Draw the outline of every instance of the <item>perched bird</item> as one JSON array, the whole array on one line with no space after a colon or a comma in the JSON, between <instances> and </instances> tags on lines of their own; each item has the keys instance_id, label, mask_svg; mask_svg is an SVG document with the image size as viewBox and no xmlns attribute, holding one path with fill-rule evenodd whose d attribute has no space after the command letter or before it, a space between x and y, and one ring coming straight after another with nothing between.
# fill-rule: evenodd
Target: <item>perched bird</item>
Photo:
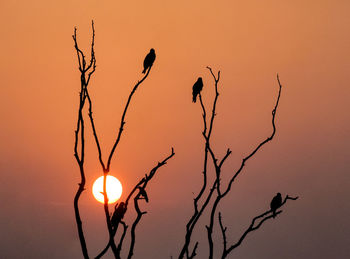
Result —
<instances>
[{"instance_id":1,"label":"perched bird","mask_svg":"<svg viewBox=\"0 0 350 259\"><path fill-rule=\"evenodd\" d=\"M274 219L276 215L276 211L282 204L282 198L281 193L277 193L277 194L272 200L270 204L270 207L273 213L273 217Z\"/></svg>"},{"instance_id":2,"label":"perched bird","mask_svg":"<svg viewBox=\"0 0 350 259\"><path fill-rule=\"evenodd\" d=\"M148 196L144 188L142 187L138 187L139 191L140 191L140 195L141 195L144 200L145 198L145 200L148 204L149 199L148 201Z\"/></svg>"},{"instance_id":3,"label":"perched bird","mask_svg":"<svg viewBox=\"0 0 350 259\"><path fill-rule=\"evenodd\" d=\"M152 66L154 62L156 57L155 52L154 48L150 49L150 51L146 56L144 60L143 65L144 69L142 73L146 73L147 69L151 67Z\"/></svg>"},{"instance_id":4,"label":"perched bird","mask_svg":"<svg viewBox=\"0 0 350 259\"><path fill-rule=\"evenodd\" d=\"M126 204L123 202L121 202L118 207L118 202L115 206L115 210L112 216L111 221L113 227L117 227L119 223L123 218L126 211Z\"/></svg>"},{"instance_id":5,"label":"perched bird","mask_svg":"<svg viewBox=\"0 0 350 259\"><path fill-rule=\"evenodd\" d=\"M199 77L193 86L193 93L192 91L193 99L194 104L196 101L197 96L201 91L203 87L203 82L201 77Z\"/></svg>"}]
</instances>

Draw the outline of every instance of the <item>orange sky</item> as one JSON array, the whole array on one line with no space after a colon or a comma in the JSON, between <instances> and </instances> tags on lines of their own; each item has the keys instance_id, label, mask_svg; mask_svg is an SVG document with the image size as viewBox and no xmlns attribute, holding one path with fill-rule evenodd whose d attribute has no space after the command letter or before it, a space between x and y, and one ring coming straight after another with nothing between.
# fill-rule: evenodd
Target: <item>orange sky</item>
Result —
<instances>
[{"instance_id":1,"label":"orange sky","mask_svg":"<svg viewBox=\"0 0 350 259\"><path fill-rule=\"evenodd\" d=\"M225 174L232 172L248 152L271 131L271 112L278 90L275 78L277 71L284 86L277 118L276 138L251 160L230 194L220 206L232 242L237 238L253 216L268 208L271 197L277 192L301 196L300 200L287 204L283 214L252 235L230 258L348 258L350 254L349 241L349 170L350 120L349 111L350 27L350 1L274 1L270 0L220 1L109 1L41 1L8 1L0 2L0 20L2 25L0 41L1 52L0 137L0 190L1 258L8 258L68 258L76 258L81 255L73 213L73 199L79 179L79 171L73 156L74 130L78 106L79 76L72 37L74 26L78 28L79 45L87 52L90 43L91 19L95 20L97 69L91 81L90 92L94 102L94 115L105 159L112 145L126 99L133 85L141 76L143 58L152 46L156 49L157 59L149 77L136 93L127 116L126 128L111 167L112 174L118 177L126 192L174 147L176 155L149 185L150 203L142 207L149 212L138 226L135 258L168 258L177 254L184 235L184 225L191 213L193 192L197 194L201 179L203 144L200 106L191 102L191 88L198 76L202 76L204 83L203 95L207 103L213 96L212 78L204 67L208 65L222 73L213 144L218 154L223 154L228 146L234 152L225 166ZM81 208L89 250L93 256L103 247L107 239L102 205L94 200L90 191L93 182L101 173L92 136L88 130L87 148L87 190L81 198ZM205 240L200 239L202 254L207 252ZM199 227L195 237L203 236L205 227Z\"/></svg>"}]
</instances>

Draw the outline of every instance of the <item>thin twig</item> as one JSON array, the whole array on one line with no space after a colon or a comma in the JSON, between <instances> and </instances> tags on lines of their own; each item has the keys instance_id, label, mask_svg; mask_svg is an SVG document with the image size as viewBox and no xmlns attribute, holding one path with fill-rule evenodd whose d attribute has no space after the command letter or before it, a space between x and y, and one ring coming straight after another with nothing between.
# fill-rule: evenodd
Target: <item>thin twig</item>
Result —
<instances>
[{"instance_id":1,"label":"thin twig","mask_svg":"<svg viewBox=\"0 0 350 259\"><path fill-rule=\"evenodd\" d=\"M226 233L227 227L225 227L223 226L221 213L220 211L218 215L219 223L223 239L223 255L226 252L227 248L227 242Z\"/></svg>"}]
</instances>

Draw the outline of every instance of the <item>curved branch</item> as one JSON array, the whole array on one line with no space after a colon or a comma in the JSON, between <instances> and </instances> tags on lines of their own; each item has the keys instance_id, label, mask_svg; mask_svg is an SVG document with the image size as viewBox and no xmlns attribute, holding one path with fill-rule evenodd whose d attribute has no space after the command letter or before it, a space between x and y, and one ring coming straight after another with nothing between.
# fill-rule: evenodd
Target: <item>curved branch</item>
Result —
<instances>
[{"instance_id":1,"label":"curved branch","mask_svg":"<svg viewBox=\"0 0 350 259\"><path fill-rule=\"evenodd\" d=\"M136 83L129 96L122 115L121 120L119 131L115 142L108 158L107 166L106 170L109 171L112 157L119 142L124 128L125 122L126 113L132 98L138 87L148 76L150 72L152 67L150 67L147 71L147 72L141 80Z\"/></svg>"},{"instance_id":2,"label":"curved branch","mask_svg":"<svg viewBox=\"0 0 350 259\"><path fill-rule=\"evenodd\" d=\"M231 179L226 190L222 195L223 196L224 196L230 191L232 184L240 173L245 165L245 162L255 155L256 152L264 145L272 140L275 135L276 132L275 119L276 114L279 102L280 99L282 86L279 80L279 77L277 73L277 79L279 87L279 90L277 100L275 105L272 111L272 122L273 130L270 136L268 137L257 146L249 155L244 158L243 159L240 168L239 168Z\"/></svg>"},{"instance_id":3,"label":"curved branch","mask_svg":"<svg viewBox=\"0 0 350 259\"><path fill-rule=\"evenodd\" d=\"M136 240L136 227L139 222L144 214L148 213L147 212L141 211L138 204L138 200L140 199L140 191L134 198L134 206L137 213L137 216L132 225L131 230L131 239L129 251L127 258L130 259L132 258L135 244ZM145 182L144 185L146 184Z\"/></svg>"},{"instance_id":4,"label":"curved branch","mask_svg":"<svg viewBox=\"0 0 350 259\"><path fill-rule=\"evenodd\" d=\"M272 210L269 210L253 218L250 225L249 226L236 243L232 245L227 249L225 244L226 240L226 227L223 232L223 229L222 224L220 219L220 224L222 231L224 243L224 248L222 256L222 259L226 258L229 253L236 248L242 243L249 233L258 229L259 229L262 224L269 219L273 218L274 216ZM296 200L299 198L297 197L291 197L287 195L281 205L280 208L288 201L286 200ZM277 211L275 215L279 215L283 211L281 210ZM261 219L257 224L255 223L260 219ZM220 212L219 215L220 217Z\"/></svg>"},{"instance_id":5,"label":"curved branch","mask_svg":"<svg viewBox=\"0 0 350 259\"><path fill-rule=\"evenodd\" d=\"M151 180L156 173L158 169L167 163L167 161L175 155L173 147L171 150L171 154L162 161L157 164L150 172L150 173L143 178L135 187L129 195L125 203L127 205L130 198L132 194L137 189L139 189L139 190L138 194L134 197L134 206L137 213L137 216L135 220L132 225L131 232L131 241L128 256L127 258L130 259L133 255L134 248L136 240L136 227L143 215L147 213L140 210L138 203L138 200L142 198L140 198L141 193L139 186L143 190L145 190L149 181ZM142 182L142 184L139 183Z\"/></svg>"}]
</instances>

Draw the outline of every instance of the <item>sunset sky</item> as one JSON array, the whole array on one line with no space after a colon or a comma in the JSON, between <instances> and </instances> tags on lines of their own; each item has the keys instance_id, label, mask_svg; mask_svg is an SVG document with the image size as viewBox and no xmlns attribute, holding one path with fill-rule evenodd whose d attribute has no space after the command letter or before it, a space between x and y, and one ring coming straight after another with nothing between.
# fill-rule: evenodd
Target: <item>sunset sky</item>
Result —
<instances>
[{"instance_id":1,"label":"sunset sky","mask_svg":"<svg viewBox=\"0 0 350 259\"><path fill-rule=\"evenodd\" d=\"M148 211L138 226L134 259L177 257L184 240L185 226L193 210L192 198L199 192L202 179L203 147L201 107L192 103L192 86L199 76L203 77L203 98L206 105L210 105L214 96L213 80L205 66L211 66L214 72L221 71L220 92L212 141L213 149L222 157L228 147L233 151L223 169L223 183L238 168L243 157L272 132L271 112L278 94L277 72L283 86L281 99L276 119L277 130L275 138L252 158L220 206L230 243L236 242L253 217L267 210L273 196L278 192L301 197L296 201L288 202L278 217L265 223L258 231L252 233L229 257L247 259L350 258L350 151L350 0L241 0L211 1L207 0L179 1L150 0L146 1L93 0L29 1L7 0L0 3L1 36L0 93L0 258L82 258L73 209L73 199L80 180L79 170L73 155L74 133L76 124L80 85L80 77L72 36L76 26L80 47L88 54L91 40L91 19L95 22L96 35L95 44L97 67L89 86L94 105L94 118L106 160L116 136L125 102L134 84L142 78L142 61L151 48L155 49L157 57L149 76L136 92L127 115L125 129L111 166L111 174L117 177L123 185L122 201L135 184L174 148L176 155L159 171L148 187L149 203L140 202L142 209ZM93 182L102 174L91 130L87 127L86 164L87 188L79 201L89 253L93 258L106 244L108 237L102 204L95 200L91 191ZM200 242L198 258L206 258L208 249L205 226L209 220L206 214L192 237ZM216 224L215 241L221 246L221 237ZM135 215L131 212L126 219L130 225ZM104 258L113 258L111 252Z\"/></svg>"}]
</instances>

